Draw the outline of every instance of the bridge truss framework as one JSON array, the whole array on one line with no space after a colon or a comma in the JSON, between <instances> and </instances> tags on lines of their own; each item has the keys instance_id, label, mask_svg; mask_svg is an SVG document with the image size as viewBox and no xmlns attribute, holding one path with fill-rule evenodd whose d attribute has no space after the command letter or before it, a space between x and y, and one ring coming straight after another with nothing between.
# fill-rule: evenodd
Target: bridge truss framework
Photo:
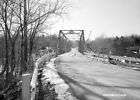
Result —
<instances>
[{"instance_id":1,"label":"bridge truss framework","mask_svg":"<svg viewBox=\"0 0 140 100\"><path fill-rule=\"evenodd\" d=\"M61 43L66 41L63 40L67 40L68 42L69 38L66 36L69 35L76 35L74 34L79 35L79 39L77 40L79 40L78 49L80 53L83 53L85 50L85 43L84 30L60 30L59 33L58 39L57 50L57 54L60 54L68 51L66 51L67 47L67 44L63 44ZM62 50L62 45L64 46L65 45L64 50Z\"/></svg>"}]
</instances>

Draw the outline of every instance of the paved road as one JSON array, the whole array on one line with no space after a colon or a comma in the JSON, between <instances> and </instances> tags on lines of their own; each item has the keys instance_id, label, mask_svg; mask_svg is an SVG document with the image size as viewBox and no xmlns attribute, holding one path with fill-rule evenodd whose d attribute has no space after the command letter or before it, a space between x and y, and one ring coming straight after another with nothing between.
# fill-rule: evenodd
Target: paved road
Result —
<instances>
[{"instance_id":1,"label":"paved road","mask_svg":"<svg viewBox=\"0 0 140 100\"><path fill-rule=\"evenodd\" d=\"M56 67L60 75L65 81L65 82L69 84L71 91L75 96L81 100L140 100L140 72L129 69L122 68L116 65L104 64L100 62L94 61L92 61L92 62L87 59L87 57L81 54L75 49L74 48L71 52L61 55L57 58L56 63L57 66Z\"/></svg>"}]
</instances>

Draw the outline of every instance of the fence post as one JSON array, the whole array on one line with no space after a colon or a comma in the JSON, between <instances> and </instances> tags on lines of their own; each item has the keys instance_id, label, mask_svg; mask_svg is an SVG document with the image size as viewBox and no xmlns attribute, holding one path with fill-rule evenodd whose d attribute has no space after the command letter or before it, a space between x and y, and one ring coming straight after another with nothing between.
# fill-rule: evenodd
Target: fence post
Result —
<instances>
[{"instance_id":1,"label":"fence post","mask_svg":"<svg viewBox=\"0 0 140 100\"><path fill-rule=\"evenodd\" d=\"M31 100L30 86L31 74L29 73L25 74L23 74L22 77L22 100Z\"/></svg>"}]
</instances>

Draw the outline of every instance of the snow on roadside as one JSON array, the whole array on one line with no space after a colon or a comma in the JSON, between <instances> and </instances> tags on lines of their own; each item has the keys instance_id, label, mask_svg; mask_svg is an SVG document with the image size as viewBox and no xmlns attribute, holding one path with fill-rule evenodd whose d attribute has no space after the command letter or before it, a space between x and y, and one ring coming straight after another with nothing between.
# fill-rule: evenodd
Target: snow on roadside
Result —
<instances>
[{"instance_id":1,"label":"snow on roadside","mask_svg":"<svg viewBox=\"0 0 140 100\"><path fill-rule=\"evenodd\" d=\"M38 85L37 81L38 73L38 69L39 65L42 61L49 60L51 56L50 54L44 54L44 56L40 57L35 63L35 67L32 77L30 85L31 87L31 100L34 100L35 99L36 87Z\"/></svg>"},{"instance_id":2,"label":"snow on roadside","mask_svg":"<svg viewBox=\"0 0 140 100\"><path fill-rule=\"evenodd\" d=\"M2 68L3 68L1 64L0 66L0 74L2 72Z\"/></svg>"},{"instance_id":3,"label":"snow on roadside","mask_svg":"<svg viewBox=\"0 0 140 100\"><path fill-rule=\"evenodd\" d=\"M54 58L48 63L47 63L43 70L43 75L44 77L42 79L42 83L44 84L48 82L52 83L50 84L56 84L54 85L55 87L55 91L58 95L58 99L61 100L78 100L76 98L72 96L72 94L68 91L69 87L64 81L65 80L62 80L58 74L56 68L55 70L55 65L54 64L55 58Z\"/></svg>"},{"instance_id":4,"label":"snow on roadside","mask_svg":"<svg viewBox=\"0 0 140 100\"><path fill-rule=\"evenodd\" d=\"M31 88L36 88L37 83L38 69L40 63L46 60L49 60L51 56L51 54L44 54L44 56L43 56L36 61L35 63L35 67L31 81Z\"/></svg>"}]
</instances>

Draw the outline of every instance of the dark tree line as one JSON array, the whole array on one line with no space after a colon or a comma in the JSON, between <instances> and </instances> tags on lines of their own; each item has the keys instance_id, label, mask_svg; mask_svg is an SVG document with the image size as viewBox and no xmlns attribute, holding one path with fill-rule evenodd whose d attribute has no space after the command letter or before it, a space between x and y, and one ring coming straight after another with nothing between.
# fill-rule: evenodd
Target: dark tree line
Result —
<instances>
[{"instance_id":1,"label":"dark tree line","mask_svg":"<svg viewBox=\"0 0 140 100\"><path fill-rule=\"evenodd\" d=\"M121 56L137 57L140 57L140 36L136 35L132 35L130 36L124 36L112 38L97 38L93 41L88 42L87 45L88 50L89 50L99 53L107 54L111 54Z\"/></svg>"},{"instance_id":2,"label":"dark tree line","mask_svg":"<svg viewBox=\"0 0 140 100\"><path fill-rule=\"evenodd\" d=\"M51 35L47 36L39 36L35 38L36 48L35 46L36 50L45 49L47 47L51 47L56 53L58 50L58 40L60 43L60 47L61 51L60 49L60 54L66 52L70 51L71 47L71 41L66 40L68 39L61 38L59 41L59 37L56 35Z\"/></svg>"}]
</instances>

